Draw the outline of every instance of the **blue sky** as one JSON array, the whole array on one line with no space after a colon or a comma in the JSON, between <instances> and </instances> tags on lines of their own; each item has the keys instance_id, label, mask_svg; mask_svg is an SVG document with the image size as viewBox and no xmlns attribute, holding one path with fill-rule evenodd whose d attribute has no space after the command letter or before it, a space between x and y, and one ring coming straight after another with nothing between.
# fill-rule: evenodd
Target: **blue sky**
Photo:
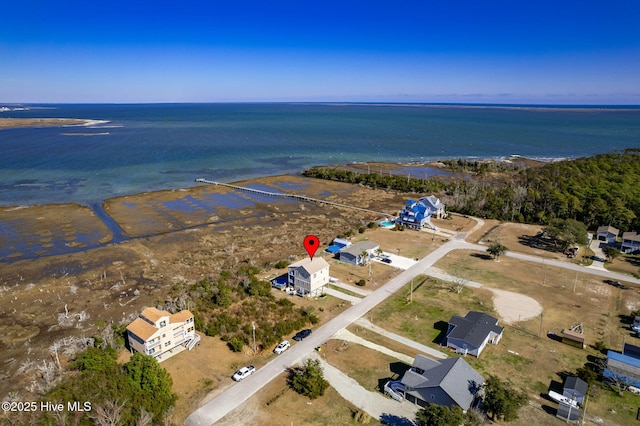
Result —
<instances>
[{"instance_id":1,"label":"blue sky","mask_svg":"<svg viewBox=\"0 0 640 426\"><path fill-rule=\"evenodd\" d=\"M491 1L441 0L397 1L232 1L89 1L1 0L0 5L0 103L63 103L286 101L425 102L577 104L640 104L640 1L634 0Z\"/></svg>"}]
</instances>

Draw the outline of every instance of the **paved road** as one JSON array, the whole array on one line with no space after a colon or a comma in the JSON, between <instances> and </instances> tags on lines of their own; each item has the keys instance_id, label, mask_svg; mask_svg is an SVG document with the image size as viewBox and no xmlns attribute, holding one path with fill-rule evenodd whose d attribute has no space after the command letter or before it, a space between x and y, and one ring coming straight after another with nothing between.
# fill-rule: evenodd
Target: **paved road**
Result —
<instances>
[{"instance_id":1,"label":"paved road","mask_svg":"<svg viewBox=\"0 0 640 426\"><path fill-rule=\"evenodd\" d=\"M302 342L296 344L290 349L260 369L253 375L231 387L192 413L186 420L187 426L208 426L216 422L236 407L248 399L265 385L291 366L299 363L313 353L315 347L319 346L338 332L352 323L400 289L415 276L422 274L438 260L452 250L463 249L486 251L486 246L464 242L465 234L457 234L449 241L428 255L347 310L316 330L313 334ZM590 269L571 263L547 259L521 253L507 252L505 256L529 262L545 264L585 273L602 276L610 279L639 284L640 280L624 275L596 269Z\"/></svg>"},{"instance_id":2,"label":"paved road","mask_svg":"<svg viewBox=\"0 0 640 426\"><path fill-rule=\"evenodd\" d=\"M342 329L349 325L400 289L412 278L422 273L448 252L456 249L465 248L465 242L457 240L451 240L443 245L372 293L357 304L348 309L316 330L311 336L291 348L247 378L233 386L195 411L187 418L185 423L190 426L209 426L223 417L292 365L299 363L313 352L314 348L320 345Z\"/></svg>"}]
</instances>

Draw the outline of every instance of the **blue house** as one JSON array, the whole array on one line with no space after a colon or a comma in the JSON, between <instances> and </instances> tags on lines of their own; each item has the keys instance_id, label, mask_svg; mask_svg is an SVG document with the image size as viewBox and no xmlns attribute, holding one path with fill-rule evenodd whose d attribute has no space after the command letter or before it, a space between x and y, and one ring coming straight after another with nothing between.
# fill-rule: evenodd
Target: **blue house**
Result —
<instances>
[{"instance_id":1,"label":"blue house","mask_svg":"<svg viewBox=\"0 0 640 426\"><path fill-rule=\"evenodd\" d=\"M405 207L399 211L398 218L396 222L407 227L419 229L427 226L435 229L435 226L430 222L431 216L440 217L445 217L445 205L436 197L432 195L431 196L422 198L417 201L413 200L409 200L405 203Z\"/></svg>"},{"instance_id":2,"label":"blue house","mask_svg":"<svg viewBox=\"0 0 640 426\"><path fill-rule=\"evenodd\" d=\"M626 386L640 387L640 347L632 345L625 344L623 348L623 354L609 350L607 354L606 366L603 372L604 377L612 381L620 383Z\"/></svg>"}]
</instances>

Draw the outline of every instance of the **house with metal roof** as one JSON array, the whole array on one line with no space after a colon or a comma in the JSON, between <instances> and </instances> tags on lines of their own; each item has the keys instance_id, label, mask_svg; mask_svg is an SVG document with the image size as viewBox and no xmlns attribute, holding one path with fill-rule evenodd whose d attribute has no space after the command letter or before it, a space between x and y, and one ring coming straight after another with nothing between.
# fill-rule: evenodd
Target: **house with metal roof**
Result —
<instances>
[{"instance_id":1,"label":"house with metal roof","mask_svg":"<svg viewBox=\"0 0 640 426\"><path fill-rule=\"evenodd\" d=\"M371 241L362 241L343 248L338 254L338 260L357 265L364 265L371 257L375 256L375 252L379 249L379 244Z\"/></svg>"},{"instance_id":2,"label":"house with metal roof","mask_svg":"<svg viewBox=\"0 0 640 426\"><path fill-rule=\"evenodd\" d=\"M294 287L298 295L303 296L314 296L324 293L324 287L329 283L329 265L324 258L317 256L312 259L307 257L288 266L288 285Z\"/></svg>"},{"instance_id":3,"label":"house with metal roof","mask_svg":"<svg viewBox=\"0 0 640 426\"><path fill-rule=\"evenodd\" d=\"M587 394L588 386L587 382L577 377L573 376L568 376L570 377L566 377L563 387L563 395L579 404L583 404L585 398Z\"/></svg>"},{"instance_id":4,"label":"house with metal roof","mask_svg":"<svg viewBox=\"0 0 640 426\"><path fill-rule=\"evenodd\" d=\"M626 254L635 252L636 251L640 251L640 232L631 231L629 232L624 232L622 236L621 251Z\"/></svg>"},{"instance_id":5,"label":"house with metal roof","mask_svg":"<svg viewBox=\"0 0 640 426\"><path fill-rule=\"evenodd\" d=\"M450 358L436 361L421 355L417 355L411 368L407 370L401 380L405 399L421 406L429 404L435 404L450 407L459 406L465 411L472 406L481 387L484 383L483 377L477 372L461 357Z\"/></svg>"},{"instance_id":6,"label":"house with metal roof","mask_svg":"<svg viewBox=\"0 0 640 426\"><path fill-rule=\"evenodd\" d=\"M619 234L619 230L612 226L599 226L596 231L596 236L597 240L607 242L605 243L611 244L616 243L617 238Z\"/></svg>"},{"instance_id":7,"label":"house with metal roof","mask_svg":"<svg viewBox=\"0 0 640 426\"><path fill-rule=\"evenodd\" d=\"M470 354L478 357L488 342L497 345L502 337L503 327L497 326L499 320L485 313L474 311L470 311L463 317L455 315L450 319L446 336L446 345L451 348L455 349L457 353L465 355Z\"/></svg>"},{"instance_id":8,"label":"house with metal roof","mask_svg":"<svg viewBox=\"0 0 640 426\"><path fill-rule=\"evenodd\" d=\"M200 336L195 331L194 316L188 309L172 314L168 311L160 310L154 307L144 308L139 317L127 326L127 332L129 347L134 351L153 356L160 362L187 349L191 351L200 340Z\"/></svg>"},{"instance_id":9,"label":"house with metal roof","mask_svg":"<svg viewBox=\"0 0 640 426\"><path fill-rule=\"evenodd\" d=\"M435 227L431 222L431 216L440 217L445 216L445 205L436 197L432 195L427 197L421 198L417 201L413 200L407 200L403 209L399 211L396 223L400 224L406 227L420 229L424 227L435 228Z\"/></svg>"},{"instance_id":10,"label":"house with metal roof","mask_svg":"<svg viewBox=\"0 0 640 426\"><path fill-rule=\"evenodd\" d=\"M603 371L603 376L609 380L620 383L626 386L640 387L640 347L628 344L623 345L623 353L621 353L610 350L607 353L606 365Z\"/></svg>"}]
</instances>

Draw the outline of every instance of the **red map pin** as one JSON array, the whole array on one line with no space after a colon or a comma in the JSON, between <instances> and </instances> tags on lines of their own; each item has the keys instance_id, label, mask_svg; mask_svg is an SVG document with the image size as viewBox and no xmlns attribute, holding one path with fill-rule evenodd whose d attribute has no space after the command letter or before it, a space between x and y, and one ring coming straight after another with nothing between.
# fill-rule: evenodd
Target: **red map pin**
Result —
<instances>
[{"instance_id":1,"label":"red map pin","mask_svg":"<svg viewBox=\"0 0 640 426\"><path fill-rule=\"evenodd\" d=\"M305 249L309 255L311 259L313 261L313 257L317 250L320 244L319 242L319 238L317 236L313 235L309 235L304 238L303 244Z\"/></svg>"}]
</instances>

